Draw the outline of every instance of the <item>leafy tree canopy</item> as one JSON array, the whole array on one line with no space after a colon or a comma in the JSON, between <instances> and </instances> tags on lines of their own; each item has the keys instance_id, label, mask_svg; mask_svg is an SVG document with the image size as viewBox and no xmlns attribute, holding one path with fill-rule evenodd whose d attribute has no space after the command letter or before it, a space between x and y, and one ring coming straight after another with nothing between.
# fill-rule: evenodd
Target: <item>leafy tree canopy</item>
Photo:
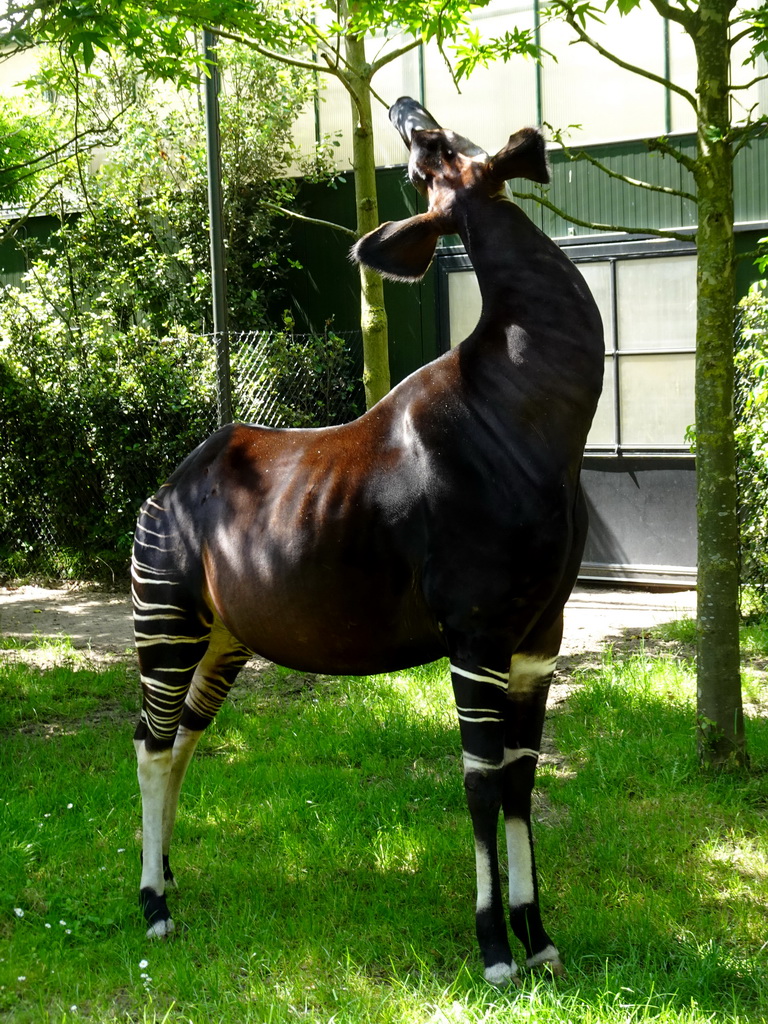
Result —
<instances>
[{"instance_id":1,"label":"leafy tree canopy","mask_svg":"<svg viewBox=\"0 0 768 1024\"><path fill-rule=\"evenodd\" d=\"M212 26L240 33L286 54L323 49L323 41L336 34L404 33L419 41L435 40L442 46L466 38L465 52L471 49L474 36L468 20L472 10L485 7L491 0L368 0L364 3L337 4L331 0L296 0L292 2L237 0L153 0L148 4L124 0L11 0L0 25L3 56L45 42L56 43L66 58L80 62L88 70L99 51L113 53L118 49L139 63L145 73L155 78L172 80L178 85L188 84L199 72L202 63L189 30ZM507 54L514 48L534 53L532 32L514 30L514 43L507 39Z\"/></svg>"}]
</instances>

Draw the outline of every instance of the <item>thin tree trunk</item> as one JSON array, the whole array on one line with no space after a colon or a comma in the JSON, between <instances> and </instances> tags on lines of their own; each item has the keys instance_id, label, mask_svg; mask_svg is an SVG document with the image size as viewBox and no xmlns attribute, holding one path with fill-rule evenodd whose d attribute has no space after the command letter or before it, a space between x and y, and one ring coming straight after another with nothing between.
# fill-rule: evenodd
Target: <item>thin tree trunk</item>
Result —
<instances>
[{"instance_id":1,"label":"thin tree trunk","mask_svg":"<svg viewBox=\"0 0 768 1024\"><path fill-rule=\"evenodd\" d=\"M378 227L379 222L369 81L370 69L366 62L364 40L360 37L347 35L345 39L346 77L349 83L354 126L353 139L353 164L358 232L360 236ZM389 391L390 383L387 319L384 303L383 282L380 274L360 265L361 294L361 326L363 339L364 381L367 408L371 407Z\"/></svg>"},{"instance_id":2,"label":"thin tree trunk","mask_svg":"<svg viewBox=\"0 0 768 1024\"><path fill-rule=\"evenodd\" d=\"M733 394L734 281L732 148L727 136L730 128L728 23L732 0L701 0L694 42L697 50L699 115L696 181L699 208L697 294L696 430L698 526L698 727L699 755L703 763L718 766L747 764L739 666L739 537L737 511Z\"/></svg>"}]
</instances>

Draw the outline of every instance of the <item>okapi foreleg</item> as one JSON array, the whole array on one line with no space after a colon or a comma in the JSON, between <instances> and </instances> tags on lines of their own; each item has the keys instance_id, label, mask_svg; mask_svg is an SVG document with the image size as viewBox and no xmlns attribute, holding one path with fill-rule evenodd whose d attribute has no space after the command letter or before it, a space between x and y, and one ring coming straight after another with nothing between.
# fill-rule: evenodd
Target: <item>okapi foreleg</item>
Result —
<instances>
[{"instance_id":1,"label":"okapi foreleg","mask_svg":"<svg viewBox=\"0 0 768 1024\"><path fill-rule=\"evenodd\" d=\"M504 814L509 868L509 909L511 929L526 949L526 966L532 968L545 965L554 974L561 974L563 970L558 952L542 925L538 895L538 885L531 828L531 798L539 753L548 691L556 660L546 656L535 656L519 653L512 657L507 705L502 805Z\"/></svg>"},{"instance_id":2,"label":"okapi foreleg","mask_svg":"<svg viewBox=\"0 0 768 1024\"><path fill-rule=\"evenodd\" d=\"M513 960L507 933L506 916L501 890L497 837L498 818L502 806L504 758L504 721L508 674L508 667L491 668L475 664L462 664L452 658L451 672L462 741L465 791L474 834L477 890L476 913L476 933L484 963L484 974L487 981L497 985L507 984L517 976L517 966Z\"/></svg>"}]
</instances>

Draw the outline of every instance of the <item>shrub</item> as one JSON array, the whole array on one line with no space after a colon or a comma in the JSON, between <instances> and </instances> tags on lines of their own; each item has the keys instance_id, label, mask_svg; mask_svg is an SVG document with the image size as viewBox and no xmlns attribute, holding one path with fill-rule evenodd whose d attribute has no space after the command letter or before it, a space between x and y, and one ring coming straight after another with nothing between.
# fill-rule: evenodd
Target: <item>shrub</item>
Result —
<instances>
[{"instance_id":1,"label":"shrub","mask_svg":"<svg viewBox=\"0 0 768 1024\"><path fill-rule=\"evenodd\" d=\"M35 572L62 577L104 576L105 570L124 575L137 508L179 461L215 427L216 412L214 360L209 342L186 334L153 342L141 328L105 335L96 329L57 333L53 344L45 321L36 319L34 295L18 292L15 303L4 303L0 349L0 420L4 425L5 440L0 452L0 574L17 575Z\"/></svg>"},{"instance_id":2,"label":"shrub","mask_svg":"<svg viewBox=\"0 0 768 1024\"><path fill-rule=\"evenodd\" d=\"M741 327L736 358L736 433L741 536L741 584L747 587L758 611L768 612L768 284L764 281L755 285L741 304Z\"/></svg>"}]
</instances>

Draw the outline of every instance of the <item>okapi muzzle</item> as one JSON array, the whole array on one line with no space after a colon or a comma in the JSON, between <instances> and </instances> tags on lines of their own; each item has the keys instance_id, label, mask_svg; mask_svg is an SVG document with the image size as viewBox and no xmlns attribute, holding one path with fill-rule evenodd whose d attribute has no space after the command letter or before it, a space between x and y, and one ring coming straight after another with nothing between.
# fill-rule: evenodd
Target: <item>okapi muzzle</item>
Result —
<instances>
[{"instance_id":1,"label":"okapi muzzle","mask_svg":"<svg viewBox=\"0 0 768 1024\"><path fill-rule=\"evenodd\" d=\"M487 981L503 985L518 978L509 932L521 943L526 967L562 971L559 952L542 924L531 833L531 795L540 746L547 696L562 635L562 611L578 572L587 526L579 476L584 445L601 388L603 361L602 328L596 306L578 270L503 192L509 179L549 180L540 132L523 128L494 156L443 127L414 99L402 98L389 114L410 151L409 176L428 201L427 212L382 225L355 244L352 257L397 280L417 280L427 271L441 235L459 233L477 276L483 303L478 325L461 344L407 378L360 418L340 427L274 430L237 422L223 427L196 449L140 511L133 549L131 588L144 703L135 736L143 811L143 862L140 897L150 936L167 937L174 929L165 891L175 882L168 857L182 781L198 742L251 653L301 671L366 675L448 657L461 735L464 785L474 834L477 936ZM502 814L508 865L507 894L503 896L496 827Z\"/></svg>"}]
</instances>

